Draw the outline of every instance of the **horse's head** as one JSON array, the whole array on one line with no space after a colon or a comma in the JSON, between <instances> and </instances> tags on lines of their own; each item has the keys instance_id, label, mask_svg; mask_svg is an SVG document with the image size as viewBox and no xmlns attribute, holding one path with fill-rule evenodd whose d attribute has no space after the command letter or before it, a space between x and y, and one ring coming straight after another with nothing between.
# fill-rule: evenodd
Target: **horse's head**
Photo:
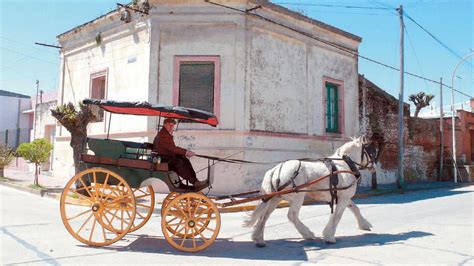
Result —
<instances>
[{"instance_id":1,"label":"horse's head","mask_svg":"<svg viewBox=\"0 0 474 266\"><path fill-rule=\"evenodd\" d=\"M349 155L353 162L357 164L361 170L366 169L370 170L371 172L375 172L375 166L378 160L380 153L381 149L377 150L376 145L372 142L368 140L365 136L363 136L354 139L350 142L345 144L340 148L344 148L341 153Z\"/></svg>"}]
</instances>

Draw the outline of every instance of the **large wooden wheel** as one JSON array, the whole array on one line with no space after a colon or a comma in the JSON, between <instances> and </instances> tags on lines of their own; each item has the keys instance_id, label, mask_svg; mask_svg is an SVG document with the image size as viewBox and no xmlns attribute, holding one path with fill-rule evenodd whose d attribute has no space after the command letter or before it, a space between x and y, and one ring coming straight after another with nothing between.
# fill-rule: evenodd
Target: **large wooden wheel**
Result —
<instances>
[{"instance_id":1,"label":"large wooden wheel","mask_svg":"<svg viewBox=\"0 0 474 266\"><path fill-rule=\"evenodd\" d=\"M91 168L76 174L66 185L61 196L60 203L60 210L63 223L70 234L82 243L93 246L105 246L114 243L122 238L130 229L133 225L136 213L136 207L134 193L125 180L117 174L109 170L101 168Z\"/></svg>"},{"instance_id":2,"label":"large wooden wheel","mask_svg":"<svg viewBox=\"0 0 474 266\"><path fill-rule=\"evenodd\" d=\"M155 204L155 193L151 185L143 188L132 188L135 197L137 209L136 210L136 216L133 222L132 226L128 232L130 233L139 229L147 223L153 213L154 208Z\"/></svg>"},{"instance_id":3,"label":"large wooden wheel","mask_svg":"<svg viewBox=\"0 0 474 266\"><path fill-rule=\"evenodd\" d=\"M213 243L219 233L221 220L220 215L216 206L211 200L204 195L197 193L187 193L178 196L167 204L163 211L162 220L161 224L163 233L168 243L175 248L182 251L191 252L197 252L205 249Z\"/></svg>"}]
</instances>

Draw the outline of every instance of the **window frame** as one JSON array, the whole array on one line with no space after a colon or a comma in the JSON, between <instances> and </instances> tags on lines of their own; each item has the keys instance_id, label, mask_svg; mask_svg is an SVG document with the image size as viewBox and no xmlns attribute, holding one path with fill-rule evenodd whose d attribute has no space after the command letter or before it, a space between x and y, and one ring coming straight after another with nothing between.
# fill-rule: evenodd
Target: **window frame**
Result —
<instances>
[{"instance_id":1,"label":"window frame","mask_svg":"<svg viewBox=\"0 0 474 266\"><path fill-rule=\"evenodd\" d=\"M221 70L220 56L174 56L174 68L172 104L176 106L179 105L179 91L180 85L179 81L180 77L180 67L182 62L210 62L214 63L214 95L213 112L219 121L220 115L220 92L221 74Z\"/></svg>"},{"instance_id":2,"label":"window frame","mask_svg":"<svg viewBox=\"0 0 474 266\"><path fill-rule=\"evenodd\" d=\"M344 82L336 79L325 77L323 79L323 98L322 105L324 109L323 111L324 115L323 114L324 126L324 131L326 135L340 135L344 134L344 103ZM328 122L328 109L329 105L328 100L328 85L333 85L337 92L337 103L336 107L337 113L336 121L337 129L334 130L328 129L327 120Z\"/></svg>"},{"instance_id":3,"label":"window frame","mask_svg":"<svg viewBox=\"0 0 474 266\"><path fill-rule=\"evenodd\" d=\"M104 92L104 99L107 99L108 95L108 69L109 68L94 72L90 74L89 91L89 98L92 98L93 88L93 81L98 78L105 77ZM96 120L90 122L92 123L105 123L106 121L106 116L105 111L101 120Z\"/></svg>"}]
</instances>

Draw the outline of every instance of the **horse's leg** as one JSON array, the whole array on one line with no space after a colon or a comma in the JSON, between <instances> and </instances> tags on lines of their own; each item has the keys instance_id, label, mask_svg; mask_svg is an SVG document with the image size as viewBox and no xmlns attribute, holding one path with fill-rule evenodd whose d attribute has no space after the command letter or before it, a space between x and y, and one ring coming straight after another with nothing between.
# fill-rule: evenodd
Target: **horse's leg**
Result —
<instances>
[{"instance_id":1,"label":"horse's leg","mask_svg":"<svg viewBox=\"0 0 474 266\"><path fill-rule=\"evenodd\" d=\"M298 231L303 237L305 239L314 239L315 237L314 233L306 226L303 224L299 218L299 212L302 205L304 201L304 198L306 193L291 193L287 199L289 203L289 208L287 216L289 220L293 223L295 227Z\"/></svg>"},{"instance_id":2,"label":"horse's leg","mask_svg":"<svg viewBox=\"0 0 474 266\"><path fill-rule=\"evenodd\" d=\"M357 220L359 229L364 230L370 231L373 226L362 216L360 210L356 204L351 200L349 205L348 206L348 207L352 213L353 213Z\"/></svg>"},{"instance_id":3,"label":"horse's leg","mask_svg":"<svg viewBox=\"0 0 474 266\"><path fill-rule=\"evenodd\" d=\"M338 198L338 204L337 204L334 212L331 216L326 226L323 231L323 235L325 242L330 243L336 243L335 236L336 229L339 222L345 209L350 203L350 199L344 198Z\"/></svg>"},{"instance_id":4,"label":"horse's leg","mask_svg":"<svg viewBox=\"0 0 474 266\"><path fill-rule=\"evenodd\" d=\"M274 197L267 202L268 206L267 209L262 217L260 217L256 224L255 223L254 230L252 236L252 240L255 242L257 247L265 247L264 234L264 229L266 222L268 219L270 215L275 209L278 205L281 199L278 197Z\"/></svg>"}]
</instances>

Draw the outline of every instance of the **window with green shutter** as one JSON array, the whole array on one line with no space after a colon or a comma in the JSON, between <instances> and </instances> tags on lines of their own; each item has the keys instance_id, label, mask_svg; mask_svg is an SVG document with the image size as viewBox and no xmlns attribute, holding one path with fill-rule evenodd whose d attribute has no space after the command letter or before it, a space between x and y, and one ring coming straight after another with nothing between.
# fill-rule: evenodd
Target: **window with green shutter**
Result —
<instances>
[{"instance_id":1,"label":"window with green shutter","mask_svg":"<svg viewBox=\"0 0 474 266\"><path fill-rule=\"evenodd\" d=\"M339 115L338 100L339 102L338 96L339 98L338 86L334 84L328 83L326 83L326 109L327 107L326 114L326 132L333 132L338 133L340 129L339 128L339 120L338 122Z\"/></svg>"}]
</instances>

